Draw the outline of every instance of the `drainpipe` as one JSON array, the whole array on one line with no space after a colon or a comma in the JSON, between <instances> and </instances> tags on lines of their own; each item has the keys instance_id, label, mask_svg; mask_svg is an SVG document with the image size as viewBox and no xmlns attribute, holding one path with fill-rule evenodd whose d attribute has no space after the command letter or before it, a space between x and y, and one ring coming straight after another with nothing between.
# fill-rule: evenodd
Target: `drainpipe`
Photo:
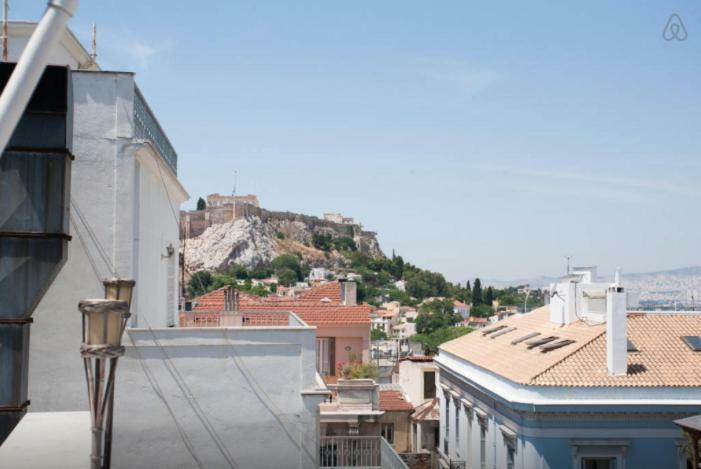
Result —
<instances>
[{"instance_id":1,"label":"drainpipe","mask_svg":"<svg viewBox=\"0 0 701 469\"><path fill-rule=\"evenodd\" d=\"M13 73L0 98L0 156L8 143L49 61L49 57L65 30L66 23L74 13L78 5L78 0L50 0L46 10L25 48Z\"/></svg>"}]
</instances>

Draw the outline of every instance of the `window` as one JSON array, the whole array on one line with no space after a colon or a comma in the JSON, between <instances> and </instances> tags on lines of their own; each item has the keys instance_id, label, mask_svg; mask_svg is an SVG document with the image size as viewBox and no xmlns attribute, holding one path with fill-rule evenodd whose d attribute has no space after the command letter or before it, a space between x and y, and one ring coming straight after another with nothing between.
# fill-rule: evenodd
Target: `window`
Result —
<instances>
[{"instance_id":1,"label":"window","mask_svg":"<svg viewBox=\"0 0 701 469\"><path fill-rule=\"evenodd\" d=\"M480 424L480 469L486 469L486 428L484 424Z\"/></svg>"},{"instance_id":2,"label":"window","mask_svg":"<svg viewBox=\"0 0 701 469\"><path fill-rule=\"evenodd\" d=\"M581 459L581 469L616 469L616 458L606 458L588 457Z\"/></svg>"},{"instance_id":3,"label":"window","mask_svg":"<svg viewBox=\"0 0 701 469\"><path fill-rule=\"evenodd\" d=\"M323 376L335 376L335 338L316 338L316 367L318 372Z\"/></svg>"},{"instance_id":4,"label":"window","mask_svg":"<svg viewBox=\"0 0 701 469\"><path fill-rule=\"evenodd\" d=\"M514 446L510 445L507 445L507 453L506 468L509 469L514 469L515 465L515 450Z\"/></svg>"},{"instance_id":5,"label":"window","mask_svg":"<svg viewBox=\"0 0 701 469\"><path fill-rule=\"evenodd\" d=\"M424 399L432 399L436 397L435 371L425 371L423 375L424 383L423 381L424 391Z\"/></svg>"},{"instance_id":6,"label":"window","mask_svg":"<svg viewBox=\"0 0 701 469\"><path fill-rule=\"evenodd\" d=\"M385 438L385 439L388 443L393 444L394 428L394 424L392 423L383 423L381 426L381 436Z\"/></svg>"}]
</instances>

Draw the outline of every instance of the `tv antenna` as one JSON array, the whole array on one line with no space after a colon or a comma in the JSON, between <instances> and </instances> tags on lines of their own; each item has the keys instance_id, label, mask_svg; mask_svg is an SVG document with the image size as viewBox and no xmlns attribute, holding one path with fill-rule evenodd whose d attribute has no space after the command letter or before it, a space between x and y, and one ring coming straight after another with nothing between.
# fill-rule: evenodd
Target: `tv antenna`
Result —
<instances>
[{"instance_id":1,"label":"tv antenna","mask_svg":"<svg viewBox=\"0 0 701 469\"><path fill-rule=\"evenodd\" d=\"M90 57L92 64L96 64L97 50L97 30L96 25L97 24L93 23L92 28L92 42L91 47L92 45Z\"/></svg>"},{"instance_id":2,"label":"tv antenna","mask_svg":"<svg viewBox=\"0 0 701 469\"><path fill-rule=\"evenodd\" d=\"M232 194L230 195L234 196L236 195L237 177L238 174L236 170L234 172L234 181L233 183Z\"/></svg>"},{"instance_id":3,"label":"tv antenna","mask_svg":"<svg viewBox=\"0 0 701 469\"><path fill-rule=\"evenodd\" d=\"M2 58L3 62L8 62L8 54L9 50L8 43L8 12L9 8L8 4L9 0L3 0L3 11L2 34Z\"/></svg>"},{"instance_id":4,"label":"tv antenna","mask_svg":"<svg viewBox=\"0 0 701 469\"><path fill-rule=\"evenodd\" d=\"M564 256L566 260L566 275L570 276L570 261L572 257L573 256Z\"/></svg>"}]
</instances>

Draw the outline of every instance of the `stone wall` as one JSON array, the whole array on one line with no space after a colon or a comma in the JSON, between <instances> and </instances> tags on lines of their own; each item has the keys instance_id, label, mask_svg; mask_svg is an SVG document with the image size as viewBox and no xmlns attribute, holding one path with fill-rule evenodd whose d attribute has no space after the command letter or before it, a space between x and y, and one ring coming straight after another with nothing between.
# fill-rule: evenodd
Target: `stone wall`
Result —
<instances>
[{"instance_id":1,"label":"stone wall","mask_svg":"<svg viewBox=\"0 0 701 469\"><path fill-rule=\"evenodd\" d=\"M375 233L362 230L360 225L354 224L343 224L317 218L319 217L290 212L270 211L248 203L238 203L209 207L204 210L181 211L181 227L183 235L188 238L199 236L211 225L227 223L237 219L253 217L257 217L266 222L278 223L287 222L301 222L313 231L319 230L332 232L339 236L356 237L374 237Z\"/></svg>"}]
</instances>

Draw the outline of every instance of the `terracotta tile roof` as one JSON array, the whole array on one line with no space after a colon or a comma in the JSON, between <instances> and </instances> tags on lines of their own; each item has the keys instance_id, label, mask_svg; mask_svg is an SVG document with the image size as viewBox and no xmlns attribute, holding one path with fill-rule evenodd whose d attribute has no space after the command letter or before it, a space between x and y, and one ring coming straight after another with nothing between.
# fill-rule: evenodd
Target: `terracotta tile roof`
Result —
<instances>
[{"instance_id":1,"label":"terracotta tile roof","mask_svg":"<svg viewBox=\"0 0 701 469\"><path fill-rule=\"evenodd\" d=\"M434 398L423 403L416 407L415 411L410 415L413 420L421 421L434 420L438 421L440 418L440 414L439 410L438 399Z\"/></svg>"},{"instance_id":2,"label":"terracotta tile roof","mask_svg":"<svg viewBox=\"0 0 701 469\"><path fill-rule=\"evenodd\" d=\"M411 403L405 399L402 392L398 390L379 390L379 409L385 411L411 411L414 409Z\"/></svg>"},{"instance_id":3,"label":"terracotta tile roof","mask_svg":"<svg viewBox=\"0 0 701 469\"><path fill-rule=\"evenodd\" d=\"M467 306L466 304L458 300L454 300L453 303L454 306L461 308L466 308Z\"/></svg>"},{"instance_id":4,"label":"terracotta tile roof","mask_svg":"<svg viewBox=\"0 0 701 469\"><path fill-rule=\"evenodd\" d=\"M325 298L330 299L332 303L341 303L340 290L340 282L335 281L317 285L306 291L302 292L299 296L299 300L312 301L320 301Z\"/></svg>"},{"instance_id":5,"label":"terracotta tile roof","mask_svg":"<svg viewBox=\"0 0 701 469\"><path fill-rule=\"evenodd\" d=\"M328 324L341 325L350 325L365 324L370 325L371 321L369 315L372 309L369 305L348 306L338 306L334 305L326 306L321 306L314 304L309 304L299 303L287 305L272 305L271 304L254 304L242 306L242 309L248 311L273 311L284 310L293 312L309 325L324 325Z\"/></svg>"},{"instance_id":6,"label":"terracotta tile roof","mask_svg":"<svg viewBox=\"0 0 701 469\"><path fill-rule=\"evenodd\" d=\"M533 384L548 386L579 386L692 387L701 386L701 352L694 352L682 341L681 336L692 335L701 336L701 314L687 314L683 315L667 314L643 313L628 315L628 337L639 352L628 352L628 372L626 376L609 376L606 364L606 333L601 335L591 342L533 379Z\"/></svg>"},{"instance_id":7,"label":"terracotta tile roof","mask_svg":"<svg viewBox=\"0 0 701 469\"><path fill-rule=\"evenodd\" d=\"M701 386L701 352L694 352L679 338L684 335L701 335L701 314L690 314L628 313L628 337L640 352L628 352L628 374L624 376L609 376L606 363L606 324L588 325L580 321L564 326L559 326L549 321L549 312L547 306L524 315L503 320L483 330L487 331L499 326L516 327L513 331L491 338L479 330L441 345L439 350L448 352L517 383L529 385L593 387L610 386L634 386L639 387L664 386L668 387ZM543 354L537 347L529 350L527 346L528 339L513 346L512 341L535 331L541 334L533 339L552 335L562 339L572 339L574 343Z\"/></svg>"},{"instance_id":8,"label":"terracotta tile roof","mask_svg":"<svg viewBox=\"0 0 701 469\"><path fill-rule=\"evenodd\" d=\"M310 298L305 296L296 298L272 296L264 297L259 297L239 291L239 303L241 311L291 311L298 315L303 321L310 325L347 325L370 324L371 320L369 315L373 308L366 304L352 306L340 305L340 293L335 302L323 302L314 298L326 298L329 291L329 285L334 286L340 290L338 282L331 282L312 289L318 292ZM223 311L225 306L225 290L230 287L223 287L198 297L194 311Z\"/></svg>"}]
</instances>

